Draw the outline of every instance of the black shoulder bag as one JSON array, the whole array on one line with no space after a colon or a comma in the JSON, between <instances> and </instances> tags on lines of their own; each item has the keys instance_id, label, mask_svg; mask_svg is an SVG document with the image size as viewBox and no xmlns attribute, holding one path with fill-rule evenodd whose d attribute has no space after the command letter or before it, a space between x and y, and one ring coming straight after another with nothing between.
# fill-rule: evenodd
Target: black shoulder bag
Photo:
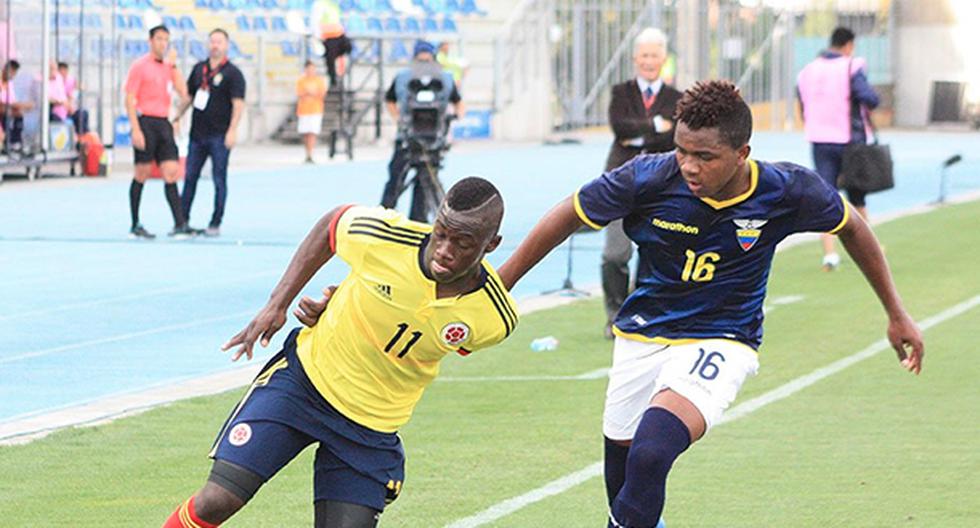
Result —
<instances>
[{"instance_id":1,"label":"black shoulder bag","mask_svg":"<svg viewBox=\"0 0 980 528\"><path fill-rule=\"evenodd\" d=\"M869 144L863 143L851 143L846 146L843 154L842 167L838 177L838 187L844 189L852 189L868 193L872 193L894 188L893 163L889 146L879 143L877 131L869 112L867 119L872 131L873 142ZM851 101L850 82L851 69L849 63L847 72L848 78L848 100ZM859 111L864 119L864 108L859 103ZM850 105L849 103L848 119L850 123Z\"/></svg>"}]
</instances>

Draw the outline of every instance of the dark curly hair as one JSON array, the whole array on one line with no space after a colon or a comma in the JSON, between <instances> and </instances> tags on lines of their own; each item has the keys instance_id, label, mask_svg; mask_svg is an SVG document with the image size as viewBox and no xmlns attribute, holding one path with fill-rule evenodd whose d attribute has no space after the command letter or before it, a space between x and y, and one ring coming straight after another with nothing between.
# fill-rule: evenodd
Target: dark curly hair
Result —
<instances>
[{"instance_id":1,"label":"dark curly hair","mask_svg":"<svg viewBox=\"0 0 980 528\"><path fill-rule=\"evenodd\" d=\"M479 207L495 196L500 194L494 185L487 180L479 177L471 176L463 179L456 183L448 192L446 196L446 200L448 204L453 210L460 211L467 211Z\"/></svg>"},{"instance_id":2,"label":"dark curly hair","mask_svg":"<svg viewBox=\"0 0 980 528\"><path fill-rule=\"evenodd\" d=\"M705 128L717 128L727 144L736 150L749 142L752 131L752 117L750 109L740 95L736 86L729 81L712 80L698 82L684 93L677 106L675 120L683 123L693 130Z\"/></svg>"}]
</instances>

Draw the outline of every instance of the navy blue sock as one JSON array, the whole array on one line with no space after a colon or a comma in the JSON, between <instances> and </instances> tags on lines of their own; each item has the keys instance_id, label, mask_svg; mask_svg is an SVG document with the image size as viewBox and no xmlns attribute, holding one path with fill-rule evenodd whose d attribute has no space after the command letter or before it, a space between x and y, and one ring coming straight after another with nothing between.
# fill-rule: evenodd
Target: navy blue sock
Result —
<instances>
[{"instance_id":1,"label":"navy blue sock","mask_svg":"<svg viewBox=\"0 0 980 528\"><path fill-rule=\"evenodd\" d=\"M624 484L626 476L626 467L629 450L628 446L620 445L604 436L605 443L604 470L604 475L607 497L610 507Z\"/></svg>"},{"instance_id":2,"label":"navy blue sock","mask_svg":"<svg viewBox=\"0 0 980 528\"><path fill-rule=\"evenodd\" d=\"M653 528L658 522L664 508L666 479L675 459L690 446L690 433L682 421L674 414L662 408L652 407L645 412L632 442L627 459L625 484L613 502L611 512L617 524L631 528Z\"/></svg>"}]
</instances>

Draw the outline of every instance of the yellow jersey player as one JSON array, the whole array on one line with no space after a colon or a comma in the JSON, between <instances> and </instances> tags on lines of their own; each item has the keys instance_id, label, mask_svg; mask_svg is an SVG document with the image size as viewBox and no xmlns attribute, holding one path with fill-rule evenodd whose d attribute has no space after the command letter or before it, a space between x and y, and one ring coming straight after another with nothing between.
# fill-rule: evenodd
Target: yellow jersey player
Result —
<instances>
[{"instance_id":1,"label":"yellow jersey player","mask_svg":"<svg viewBox=\"0 0 980 528\"><path fill-rule=\"evenodd\" d=\"M219 525L239 510L263 484L307 446L318 442L314 465L315 528L374 528L384 507L398 496L404 479L404 454L397 430L408 421L425 388L438 375L440 359L453 352L464 355L499 343L512 333L518 321L515 303L483 256L497 248L504 203L497 189L485 179L470 177L451 187L432 226L411 221L392 210L356 206L338 207L324 216L301 244L267 304L250 324L222 348L238 347L232 357L251 356L255 341L265 346L285 322L288 306L321 266L337 254L352 268L334 293L329 305L314 327L292 330L282 349L262 370L221 429L210 455L214 461L206 484L171 515L163 528L207 528Z\"/></svg>"}]
</instances>

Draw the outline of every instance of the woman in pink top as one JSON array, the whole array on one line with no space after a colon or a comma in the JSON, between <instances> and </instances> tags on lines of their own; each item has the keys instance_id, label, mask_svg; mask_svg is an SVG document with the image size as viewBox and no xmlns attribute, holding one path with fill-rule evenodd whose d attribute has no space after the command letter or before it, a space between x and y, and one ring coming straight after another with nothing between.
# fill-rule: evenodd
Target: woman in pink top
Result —
<instances>
[{"instance_id":1,"label":"woman in pink top","mask_svg":"<svg viewBox=\"0 0 980 528\"><path fill-rule=\"evenodd\" d=\"M50 106L50 114L52 120L61 121L65 121L69 115L68 102L68 97L65 86L64 79L58 71L56 61L51 61L49 66L48 89L48 99Z\"/></svg>"}]
</instances>

